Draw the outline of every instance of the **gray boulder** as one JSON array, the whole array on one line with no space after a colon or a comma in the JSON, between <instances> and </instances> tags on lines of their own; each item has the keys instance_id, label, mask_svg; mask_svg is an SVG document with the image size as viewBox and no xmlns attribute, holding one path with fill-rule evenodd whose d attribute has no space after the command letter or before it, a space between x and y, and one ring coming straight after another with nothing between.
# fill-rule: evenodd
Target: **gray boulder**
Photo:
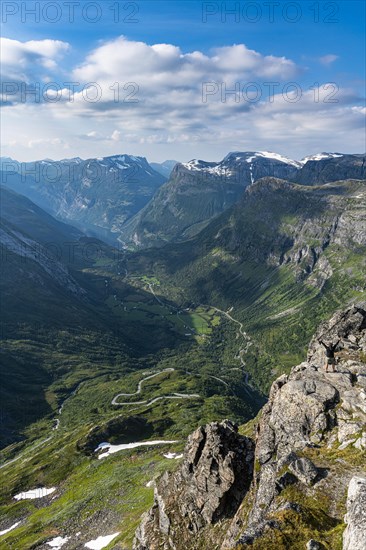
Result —
<instances>
[{"instance_id":1,"label":"gray boulder","mask_svg":"<svg viewBox=\"0 0 366 550\"><path fill-rule=\"evenodd\" d=\"M348 490L347 503L347 513L345 517L345 521L347 525L343 538L343 550L365 550L366 546L366 478L357 477L353 477L350 482Z\"/></svg>"},{"instance_id":2,"label":"gray boulder","mask_svg":"<svg viewBox=\"0 0 366 550\"><path fill-rule=\"evenodd\" d=\"M289 464L289 469L296 477L299 481L309 486L313 485L316 480L318 476L318 470L311 460L307 458L302 457L297 459Z\"/></svg>"}]
</instances>

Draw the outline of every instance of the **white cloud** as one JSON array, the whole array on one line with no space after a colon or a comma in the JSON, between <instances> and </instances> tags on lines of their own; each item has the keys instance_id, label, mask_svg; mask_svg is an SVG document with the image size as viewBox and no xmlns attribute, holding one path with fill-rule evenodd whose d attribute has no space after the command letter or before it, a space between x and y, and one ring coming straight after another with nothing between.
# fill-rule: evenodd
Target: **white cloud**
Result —
<instances>
[{"instance_id":1,"label":"white cloud","mask_svg":"<svg viewBox=\"0 0 366 550\"><path fill-rule=\"evenodd\" d=\"M45 146L50 145L58 147L56 148L68 149L70 148L69 144L62 139L60 138L54 138L50 139L38 139L30 140L28 143L28 147L32 149L34 148L38 148L41 146Z\"/></svg>"},{"instance_id":2,"label":"white cloud","mask_svg":"<svg viewBox=\"0 0 366 550\"><path fill-rule=\"evenodd\" d=\"M63 41L47 39L43 40L34 40L23 42L3 37L0 38L1 60L1 71L3 79L13 79L27 81L31 78L40 74L39 71L45 69L56 69L57 65L56 61L69 50L70 45Z\"/></svg>"},{"instance_id":3,"label":"white cloud","mask_svg":"<svg viewBox=\"0 0 366 550\"><path fill-rule=\"evenodd\" d=\"M169 44L157 44L151 46L142 42L130 41L122 36L97 48L87 56L86 61L73 71L74 78L83 82L108 82L112 85L116 80L125 82L136 81L141 87L149 85L149 90L156 90L160 87L179 89L191 88L195 85L201 83L203 79L235 81L239 79L264 77L291 78L297 74L299 70L294 62L284 57L264 56L259 53L249 49L243 44L217 48L213 50L212 55L206 55L198 51L187 53L183 53L180 48Z\"/></svg>"},{"instance_id":4,"label":"white cloud","mask_svg":"<svg viewBox=\"0 0 366 550\"><path fill-rule=\"evenodd\" d=\"M121 132L117 130L114 130L111 136L111 139L114 141L120 141L121 136Z\"/></svg>"},{"instance_id":5,"label":"white cloud","mask_svg":"<svg viewBox=\"0 0 366 550\"><path fill-rule=\"evenodd\" d=\"M334 54L329 54L319 58L320 63L326 66L330 66L332 64L338 59L339 59L339 56Z\"/></svg>"},{"instance_id":6,"label":"white cloud","mask_svg":"<svg viewBox=\"0 0 366 550\"><path fill-rule=\"evenodd\" d=\"M50 101L43 101L36 105L19 103L4 109L9 135L5 142L18 141L20 153L27 157L30 147L37 152L38 157L57 156L57 150L72 145L73 155L89 157L125 152L144 154L150 158L157 151L164 151L163 156L181 159L196 157L218 159L231 149L274 150L299 158L313 151L318 142L320 150L344 150L345 145L355 151L364 149L363 131L364 119L360 98L350 89L336 89L333 83L324 83L315 91L301 85L302 69L288 58L264 55L240 44L217 48L208 53L197 51L185 53L178 47L170 44L150 45L121 37L100 45L88 54L83 62L69 71L65 78L82 83L73 94L64 88L64 81L59 73L62 101L51 101L57 94L49 90L47 94ZM35 66L50 70L57 70L57 62L70 46L64 42L47 40L26 42L10 41L7 47L7 59L19 59L18 67L25 73L31 73ZM94 81L101 94L98 101L91 101L81 87ZM202 98L202 88L205 83L213 83L214 90L205 103ZM249 81L256 84L262 95L255 102L252 89L243 90ZM268 97L266 82L278 82L271 102ZM298 79L298 90L281 93L288 83ZM333 54L328 54L328 64L335 60ZM239 94L230 93L235 86L239 86ZM299 88L301 92L300 101L295 101ZM116 99L116 83L119 83L119 95ZM63 142L55 143L56 135Z\"/></svg>"}]
</instances>

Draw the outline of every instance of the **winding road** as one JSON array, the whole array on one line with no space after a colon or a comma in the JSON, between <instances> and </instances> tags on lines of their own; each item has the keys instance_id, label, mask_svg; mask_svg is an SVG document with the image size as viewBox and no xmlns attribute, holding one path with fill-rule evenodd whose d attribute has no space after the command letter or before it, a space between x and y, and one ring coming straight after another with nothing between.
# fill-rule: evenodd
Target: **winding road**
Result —
<instances>
[{"instance_id":1,"label":"winding road","mask_svg":"<svg viewBox=\"0 0 366 550\"><path fill-rule=\"evenodd\" d=\"M151 400L147 400L127 402L120 402L117 400L121 397L129 397L141 394L143 384L144 382L153 378L163 373L168 372L172 372L176 370L173 368L167 368L162 370L141 379L138 383L137 391L133 393L120 393L115 396L111 401L111 405L118 406L144 405L149 406L155 403L160 400L165 399L187 399L198 398L202 397L198 394L192 394L174 393L171 395L165 395L154 398ZM220 378L215 376L208 375L208 377L216 380L228 387L230 387L228 383ZM201 376L200 374L191 372L187 370L186 374L193 376Z\"/></svg>"},{"instance_id":2,"label":"winding road","mask_svg":"<svg viewBox=\"0 0 366 550\"><path fill-rule=\"evenodd\" d=\"M247 353L249 348L252 344L251 340L247 333L244 330L244 325L239 321L231 316L230 313L233 308L229 309L228 311L224 311L214 306L209 306L213 309L227 317L231 321L239 326L239 333L246 342L246 347L238 349L238 353L235 357L235 359L240 360L241 366L245 368L246 364L242 356ZM245 377L244 381L246 385L251 386L249 382L249 374L243 370L244 377Z\"/></svg>"},{"instance_id":3,"label":"winding road","mask_svg":"<svg viewBox=\"0 0 366 550\"><path fill-rule=\"evenodd\" d=\"M175 393L172 395L166 395L154 398L151 401L147 400L128 402L118 402L119 397L128 397L140 394L142 390L142 386L144 382L166 372L172 372L176 369L172 368L167 368L157 372L144 378L139 381L137 391L133 393L119 393L112 399L111 404L115 406L142 405L149 406L160 400L165 399L181 399L200 398L200 394L187 394Z\"/></svg>"},{"instance_id":4,"label":"winding road","mask_svg":"<svg viewBox=\"0 0 366 550\"><path fill-rule=\"evenodd\" d=\"M249 348L252 344L251 340L247 333L244 331L244 327L243 323L234 318L230 314L233 308L232 306L228 311L224 311L214 306L209 306L217 312L225 316L232 322L239 326L239 333L246 343L245 347L239 349L235 359L240 360L241 367L245 367L246 364L242 356L247 353ZM179 317L179 309L169 305L165 304L156 294L151 283L147 283L150 291L159 304L163 306L168 309L172 309L177 312L177 316ZM243 369L244 383L251 388L251 384L249 382L249 374ZM228 386L230 385L223 380L214 376L210 376L213 378Z\"/></svg>"},{"instance_id":5,"label":"winding road","mask_svg":"<svg viewBox=\"0 0 366 550\"><path fill-rule=\"evenodd\" d=\"M136 402L118 403L117 401L119 397L128 397L140 394L142 390L142 386L144 382L148 380L156 377L161 374L165 372L170 372L174 371L174 368L168 368L161 371L159 371L144 378L139 381L137 391L133 393L120 393L118 394L112 399L111 404L114 405L136 404L139 403L146 403L146 401Z\"/></svg>"},{"instance_id":6,"label":"winding road","mask_svg":"<svg viewBox=\"0 0 366 550\"><path fill-rule=\"evenodd\" d=\"M15 462L21 458L23 458L25 454L27 454L32 451L36 450L36 449L52 439L53 436L50 436L45 439L42 440L33 446L27 449L22 452L16 457L0 465L0 469L1 469ZM33 459L33 454L32 456L24 458L23 462L26 462L32 459Z\"/></svg>"}]
</instances>

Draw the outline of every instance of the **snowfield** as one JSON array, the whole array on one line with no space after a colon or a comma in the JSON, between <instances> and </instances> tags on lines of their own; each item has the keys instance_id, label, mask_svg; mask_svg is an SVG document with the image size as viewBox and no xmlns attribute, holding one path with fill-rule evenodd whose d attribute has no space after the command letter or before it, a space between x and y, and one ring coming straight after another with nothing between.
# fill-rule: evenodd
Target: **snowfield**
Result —
<instances>
[{"instance_id":1,"label":"snowfield","mask_svg":"<svg viewBox=\"0 0 366 550\"><path fill-rule=\"evenodd\" d=\"M113 454L127 449L131 449L143 446L170 444L177 443L177 441L165 441L160 440L156 441L151 441L128 443L130 444L113 445L107 442L104 442L98 445L98 447L94 450L97 452L104 449L108 449L107 451L99 455L98 458L99 460L107 457Z\"/></svg>"},{"instance_id":2,"label":"snowfield","mask_svg":"<svg viewBox=\"0 0 366 550\"><path fill-rule=\"evenodd\" d=\"M300 161L302 165L309 161L318 161L329 158L338 158L343 156L343 154L333 153L319 153L314 155L306 157Z\"/></svg>"},{"instance_id":3,"label":"snowfield","mask_svg":"<svg viewBox=\"0 0 366 550\"><path fill-rule=\"evenodd\" d=\"M166 454L163 454L164 457L168 459L179 459L183 457L183 454L173 453L170 452Z\"/></svg>"},{"instance_id":4,"label":"snowfield","mask_svg":"<svg viewBox=\"0 0 366 550\"><path fill-rule=\"evenodd\" d=\"M36 499L43 498L48 495L53 493L57 489L55 488L44 488L40 487L42 488L38 488L23 492L22 492L18 494L13 497L15 500Z\"/></svg>"},{"instance_id":5,"label":"snowfield","mask_svg":"<svg viewBox=\"0 0 366 550\"><path fill-rule=\"evenodd\" d=\"M90 549L91 550L101 550L107 546L108 546L111 541L119 535L119 532L118 532L111 535L103 536L101 536L94 540L88 541L90 542L85 543L85 547Z\"/></svg>"}]
</instances>

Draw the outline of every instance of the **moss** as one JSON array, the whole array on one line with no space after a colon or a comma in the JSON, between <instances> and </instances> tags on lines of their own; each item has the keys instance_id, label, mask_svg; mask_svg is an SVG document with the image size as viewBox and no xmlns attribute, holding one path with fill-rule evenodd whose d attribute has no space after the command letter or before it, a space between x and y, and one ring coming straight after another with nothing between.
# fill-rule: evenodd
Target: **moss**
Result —
<instances>
[{"instance_id":1,"label":"moss","mask_svg":"<svg viewBox=\"0 0 366 550\"><path fill-rule=\"evenodd\" d=\"M262 414L262 408L257 415L256 417L251 420L240 426L239 427L239 433L242 435L255 439L256 434L256 430L261 418Z\"/></svg>"},{"instance_id":2,"label":"moss","mask_svg":"<svg viewBox=\"0 0 366 550\"><path fill-rule=\"evenodd\" d=\"M299 513L293 510L283 510L271 515L270 519L276 522L278 528L275 527L266 529L261 537L254 541L250 548L253 550L278 550L279 548L285 550L303 550L305 542L312 538L322 543L324 549L331 550L341 550L341 544L343 528L341 521L330 516L325 510L327 507L322 499L319 501L306 498L297 488L290 487L284 490L281 496L288 501L299 503L301 507L301 512ZM246 545L241 545L243 550L249 547Z\"/></svg>"},{"instance_id":3,"label":"moss","mask_svg":"<svg viewBox=\"0 0 366 550\"><path fill-rule=\"evenodd\" d=\"M365 451L357 449L352 444L345 448L346 449L341 450L335 446L329 449L325 447L313 448L307 448L303 450L302 455L307 457L317 463L322 462L332 467L335 472L341 473L344 471L345 465L349 468L364 467L365 463ZM354 437L358 437L356 433Z\"/></svg>"}]
</instances>

